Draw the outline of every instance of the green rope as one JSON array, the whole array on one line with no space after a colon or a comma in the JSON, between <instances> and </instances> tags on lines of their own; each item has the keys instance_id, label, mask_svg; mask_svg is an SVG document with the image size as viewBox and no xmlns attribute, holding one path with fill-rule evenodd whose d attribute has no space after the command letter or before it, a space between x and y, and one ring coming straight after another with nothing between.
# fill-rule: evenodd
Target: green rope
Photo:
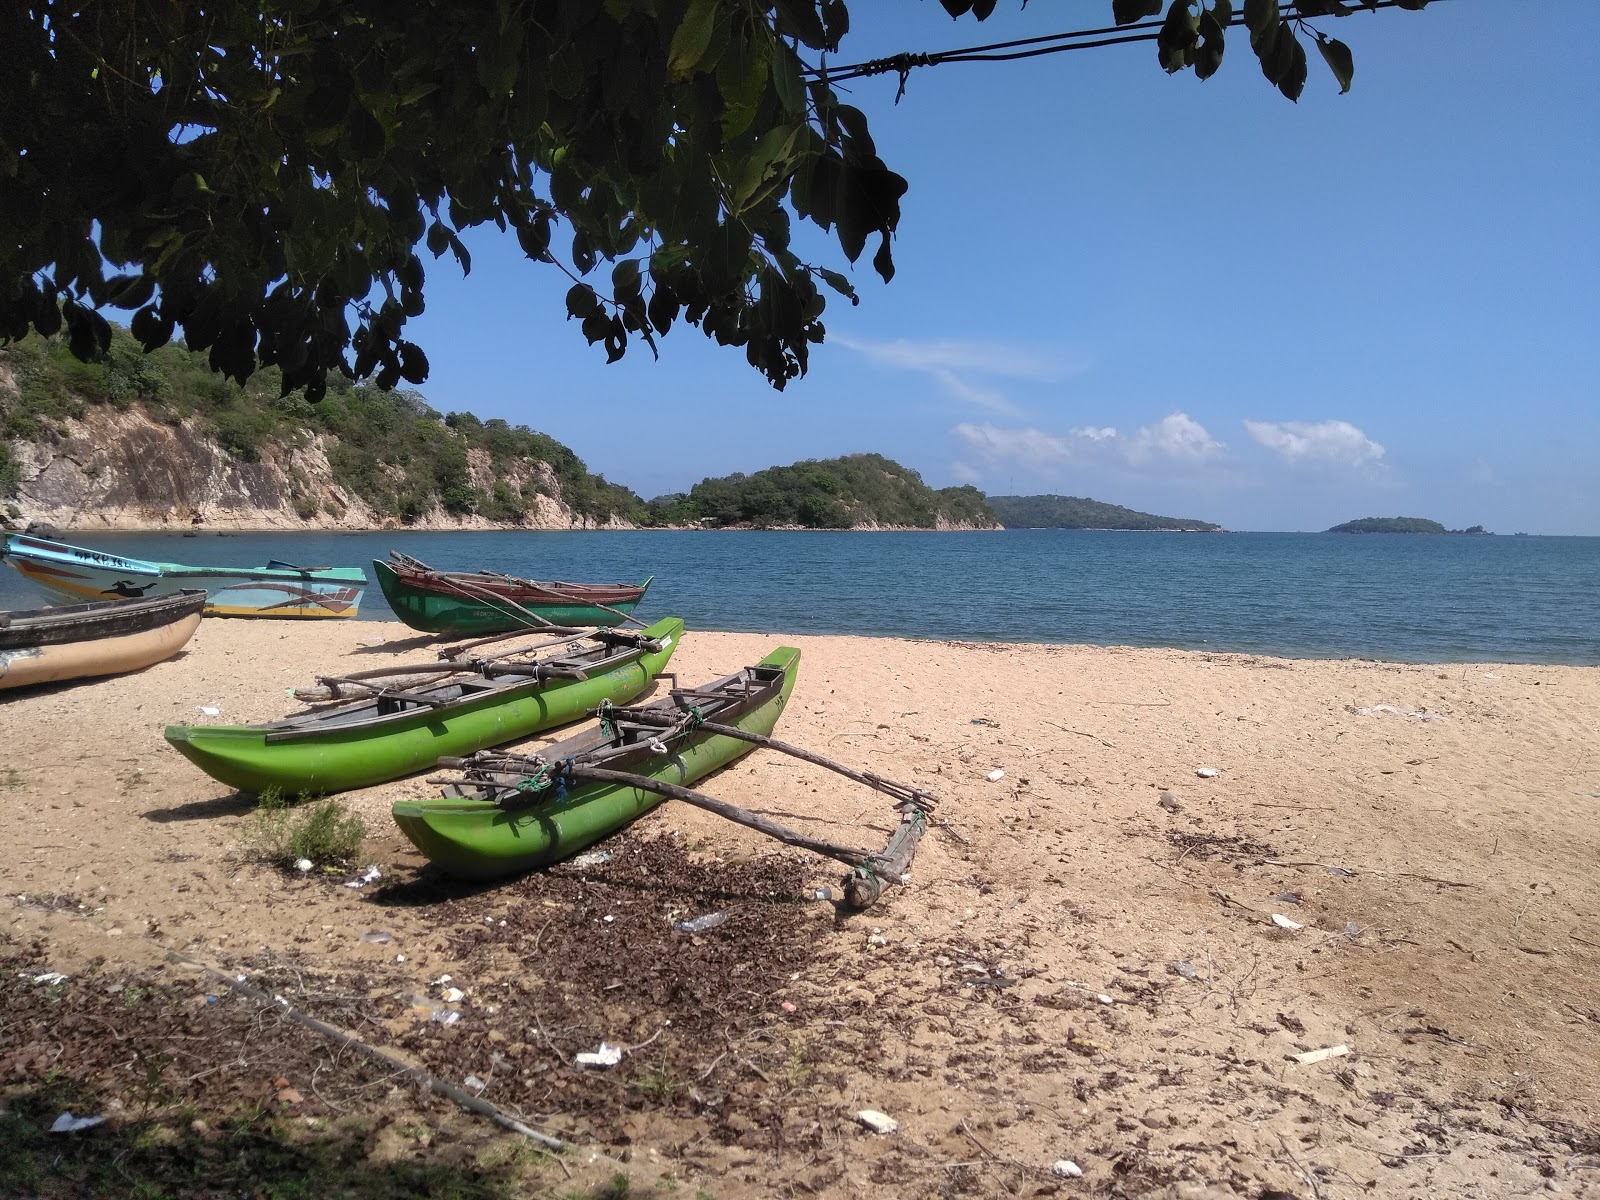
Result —
<instances>
[{"instance_id":1,"label":"green rope","mask_svg":"<svg viewBox=\"0 0 1600 1200\"><path fill-rule=\"evenodd\" d=\"M603 699L596 711L600 721L600 728L603 736L609 740L615 737L616 731L614 716L614 706L610 698Z\"/></svg>"}]
</instances>

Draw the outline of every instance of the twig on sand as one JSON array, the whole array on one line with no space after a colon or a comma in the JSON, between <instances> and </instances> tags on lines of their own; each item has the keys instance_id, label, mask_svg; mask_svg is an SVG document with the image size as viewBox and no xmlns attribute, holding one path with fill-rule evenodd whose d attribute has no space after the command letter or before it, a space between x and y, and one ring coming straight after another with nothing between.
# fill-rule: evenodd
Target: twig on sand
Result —
<instances>
[{"instance_id":1,"label":"twig on sand","mask_svg":"<svg viewBox=\"0 0 1600 1200\"><path fill-rule=\"evenodd\" d=\"M1053 721L1045 720L1043 723L1056 729L1093 740L1108 748L1117 749L1114 745L1097 735L1065 726Z\"/></svg>"},{"instance_id":2,"label":"twig on sand","mask_svg":"<svg viewBox=\"0 0 1600 1200\"><path fill-rule=\"evenodd\" d=\"M1314 1200L1320 1200L1321 1194L1316 1178L1313 1173L1301 1165L1289 1148L1287 1140L1279 1133L1278 1138L1286 1156L1311 1189Z\"/></svg>"}]
</instances>

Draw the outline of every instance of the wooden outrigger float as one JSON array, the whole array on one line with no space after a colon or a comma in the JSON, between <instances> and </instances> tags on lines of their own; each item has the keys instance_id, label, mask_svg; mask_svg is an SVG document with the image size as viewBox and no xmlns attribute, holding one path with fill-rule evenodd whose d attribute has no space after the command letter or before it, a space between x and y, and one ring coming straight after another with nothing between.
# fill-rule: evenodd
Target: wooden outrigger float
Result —
<instances>
[{"instance_id":1,"label":"wooden outrigger float","mask_svg":"<svg viewBox=\"0 0 1600 1200\"><path fill-rule=\"evenodd\" d=\"M474 879L490 879L566 859L670 798L704 809L790 845L841 861L852 869L844 882L844 902L852 908L863 909L878 900L885 882L903 882L937 799L931 794L833 761L769 736L793 688L800 651L783 646L754 666L697 689L676 688L663 700L637 708L600 707L600 728L553 745L534 756L485 751L466 758L441 760L440 765L461 773L434 780L449 785L443 798L397 802L392 810L403 832L430 860L451 873ZM900 820L884 851L877 853L820 840L693 789L688 785L759 747L801 758L894 797Z\"/></svg>"}]
</instances>

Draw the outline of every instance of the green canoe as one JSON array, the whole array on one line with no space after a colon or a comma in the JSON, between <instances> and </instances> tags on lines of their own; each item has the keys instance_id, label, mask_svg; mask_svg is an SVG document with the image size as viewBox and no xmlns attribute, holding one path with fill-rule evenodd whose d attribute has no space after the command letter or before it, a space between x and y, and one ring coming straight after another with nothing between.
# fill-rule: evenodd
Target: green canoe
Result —
<instances>
[{"instance_id":1,"label":"green canoe","mask_svg":"<svg viewBox=\"0 0 1600 1200\"><path fill-rule=\"evenodd\" d=\"M627 619L647 591L651 578L640 584L587 584L552 581L529 581L490 572L438 572L411 557L392 552L390 561L373 560L376 577L387 602L402 622L418 630L455 636L474 636L548 625L579 628L616 626Z\"/></svg>"},{"instance_id":2,"label":"green canoe","mask_svg":"<svg viewBox=\"0 0 1600 1200\"><path fill-rule=\"evenodd\" d=\"M683 620L668 617L633 635L604 630L538 665L487 659L477 665L478 678L381 696L332 711L306 713L259 726L168 726L164 735L171 744L214 779L249 793L277 788L287 795L320 795L372 785L432 767L440 759L514 741L579 718L602 702L625 703L638 696L666 666L683 634Z\"/></svg>"},{"instance_id":3,"label":"green canoe","mask_svg":"<svg viewBox=\"0 0 1600 1200\"><path fill-rule=\"evenodd\" d=\"M402 831L428 859L451 874L470 879L491 879L556 862L610 834L662 802L659 794L619 783L576 780L570 790L559 784L544 787L544 800L525 778L495 770L493 755L479 756L488 762L443 797L395 802L392 813ZM752 750L752 744L729 737L684 730L675 734L627 722L624 714L611 732L595 728L542 749L537 758L557 773L566 764L598 766L686 786ZM775 725L793 689L800 650L780 646L757 665L693 691L674 694L649 706L676 715L697 710L703 719L767 735ZM670 754L651 748L665 742Z\"/></svg>"}]
</instances>

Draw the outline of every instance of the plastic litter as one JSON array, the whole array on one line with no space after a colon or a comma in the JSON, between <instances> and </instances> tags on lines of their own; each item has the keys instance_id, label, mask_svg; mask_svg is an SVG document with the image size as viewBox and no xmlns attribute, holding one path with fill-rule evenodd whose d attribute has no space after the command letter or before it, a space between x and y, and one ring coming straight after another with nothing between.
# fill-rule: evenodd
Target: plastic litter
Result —
<instances>
[{"instance_id":1,"label":"plastic litter","mask_svg":"<svg viewBox=\"0 0 1600 1200\"><path fill-rule=\"evenodd\" d=\"M1004 769L998 767L987 773L986 778L989 782L997 782L1004 778L1005 774Z\"/></svg>"},{"instance_id":2,"label":"plastic litter","mask_svg":"<svg viewBox=\"0 0 1600 1200\"><path fill-rule=\"evenodd\" d=\"M309 858L300 858L295 861L294 865L296 870L302 873L311 871L315 865Z\"/></svg>"},{"instance_id":3,"label":"plastic litter","mask_svg":"<svg viewBox=\"0 0 1600 1200\"><path fill-rule=\"evenodd\" d=\"M1158 801L1159 805L1168 812L1176 813L1181 810L1181 804L1175 794L1169 790L1163 789L1160 794Z\"/></svg>"},{"instance_id":4,"label":"plastic litter","mask_svg":"<svg viewBox=\"0 0 1600 1200\"><path fill-rule=\"evenodd\" d=\"M462 990L454 987L448 987L441 994L441 998L447 1003L456 1003L460 1001L464 998L465 994Z\"/></svg>"},{"instance_id":5,"label":"plastic litter","mask_svg":"<svg viewBox=\"0 0 1600 1200\"><path fill-rule=\"evenodd\" d=\"M369 865L358 878L347 882L345 886L349 888L360 888L381 878L381 870L375 865Z\"/></svg>"},{"instance_id":6,"label":"plastic litter","mask_svg":"<svg viewBox=\"0 0 1600 1200\"><path fill-rule=\"evenodd\" d=\"M461 1018L461 1012L454 1010L437 1010L431 1014L430 1020L448 1026L458 1022Z\"/></svg>"},{"instance_id":7,"label":"plastic litter","mask_svg":"<svg viewBox=\"0 0 1600 1200\"><path fill-rule=\"evenodd\" d=\"M463 1086L475 1093L481 1093L487 1086L487 1082L474 1075L469 1075L463 1079Z\"/></svg>"},{"instance_id":8,"label":"plastic litter","mask_svg":"<svg viewBox=\"0 0 1600 1200\"><path fill-rule=\"evenodd\" d=\"M833 889L830 887L818 887L811 892L811 899L821 901L829 901L834 898Z\"/></svg>"},{"instance_id":9,"label":"plastic litter","mask_svg":"<svg viewBox=\"0 0 1600 1200\"><path fill-rule=\"evenodd\" d=\"M1116 1004L1113 997L1104 993L1098 993L1095 998L1100 1004L1109 1006Z\"/></svg>"},{"instance_id":10,"label":"plastic litter","mask_svg":"<svg viewBox=\"0 0 1600 1200\"><path fill-rule=\"evenodd\" d=\"M49 1128L49 1132L56 1133L63 1133L74 1132L94 1127L104 1123L108 1119L103 1116L75 1117L70 1110L61 1113Z\"/></svg>"},{"instance_id":11,"label":"plastic litter","mask_svg":"<svg viewBox=\"0 0 1600 1200\"><path fill-rule=\"evenodd\" d=\"M1073 1160L1061 1159L1052 1164L1051 1170L1053 1175L1060 1178L1078 1178L1083 1176L1083 1170Z\"/></svg>"},{"instance_id":12,"label":"plastic litter","mask_svg":"<svg viewBox=\"0 0 1600 1200\"><path fill-rule=\"evenodd\" d=\"M691 934L703 932L716 927L727 921L729 915L725 910L674 923L674 930Z\"/></svg>"},{"instance_id":13,"label":"plastic litter","mask_svg":"<svg viewBox=\"0 0 1600 1200\"><path fill-rule=\"evenodd\" d=\"M440 986L453 982L453 977L447 973L432 981L433 985Z\"/></svg>"},{"instance_id":14,"label":"plastic litter","mask_svg":"<svg viewBox=\"0 0 1600 1200\"><path fill-rule=\"evenodd\" d=\"M621 1060L623 1054L621 1047L611 1045L602 1041L595 1052L580 1052L575 1057L575 1061L581 1065L607 1068L617 1065Z\"/></svg>"},{"instance_id":15,"label":"plastic litter","mask_svg":"<svg viewBox=\"0 0 1600 1200\"><path fill-rule=\"evenodd\" d=\"M613 857L612 851L591 851L577 856L569 860L569 866L578 867L586 867L602 865L611 861Z\"/></svg>"},{"instance_id":16,"label":"plastic litter","mask_svg":"<svg viewBox=\"0 0 1600 1200\"><path fill-rule=\"evenodd\" d=\"M1271 916L1272 923L1279 927L1292 932L1300 930L1304 928L1303 924L1295 921L1281 914L1274 913Z\"/></svg>"},{"instance_id":17,"label":"plastic litter","mask_svg":"<svg viewBox=\"0 0 1600 1200\"><path fill-rule=\"evenodd\" d=\"M393 940L391 935L385 931L377 930L372 930L362 934L360 940L367 943L380 944L385 944L389 943Z\"/></svg>"},{"instance_id":18,"label":"plastic litter","mask_svg":"<svg viewBox=\"0 0 1600 1200\"><path fill-rule=\"evenodd\" d=\"M69 977L64 973L52 971L33 976L33 982L38 985L51 986L62 983L67 981Z\"/></svg>"},{"instance_id":19,"label":"plastic litter","mask_svg":"<svg viewBox=\"0 0 1600 1200\"><path fill-rule=\"evenodd\" d=\"M1186 960L1179 960L1169 965L1169 970L1180 977L1193 980L1199 976L1195 967Z\"/></svg>"},{"instance_id":20,"label":"plastic litter","mask_svg":"<svg viewBox=\"0 0 1600 1200\"><path fill-rule=\"evenodd\" d=\"M215 717L220 715L221 711L220 707L212 705L199 705L196 710L201 714L210 717Z\"/></svg>"},{"instance_id":21,"label":"plastic litter","mask_svg":"<svg viewBox=\"0 0 1600 1200\"><path fill-rule=\"evenodd\" d=\"M1212 767L1202 767L1196 769L1195 773L1198 777L1210 779L1219 777L1221 773L1220 769Z\"/></svg>"},{"instance_id":22,"label":"plastic litter","mask_svg":"<svg viewBox=\"0 0 1600 1200\"><path fill-rule=\"evenodd\" d=\"M1347 921L1344 927L1344 932L1346 936L1352 940L1358 940L1362 935L1362 929L1355 921Z\"/></svg>"},{"instance_id":23,"label":"plastic litter","mask_svg":"<svg viewBox=\"0 0 1600 1200\"><path fill-rule=\"evenodd\" d=\"M873 1132L882 1135L892 1134L898 1130L900 1122L878 1110L865 1109L854 1113L855 1120Z\"/></svg>"},{"instance_id":24,"label":"plastic litter","mask_svg":"<svg viewBox=\"0 0 1600 1200\"><path fill-rule=\"evenodd\" d=\"M968 723L996 728L1000 728L1000 723L992 718L979 716L971 719Z\"/></svg>"},{"instance_id":25,"label":"plastic litter","mask_svg":"<svg viewBox=\"0 0 1600 1200\"><path fill-rule=\"evenodd\" d=\"M1333 1046L1296 1054L1292 1056L1299 1064L1308 1065L1324 1061L1333 1058L1347 1056L1350 1052L1349 1047L1343 1043Z\"/></svg>"},{"instance_id":26,"label":"plastic litter","mask_svg":"<svg viewBox=\"0 0 1600 1200\"><path fill-rule=\"evenodd\" d=\"M780 1005L781 1010L787 1013L793 1013L797 1011L797 1005L789 1001L783 1001Z\"/></svg>"},{"instance_id":27,"label":"plastic litter","mask_svg":"<svg viewBox=\"0 0 1600 1200\"><path fill-rule=\"evenodd\" d=\"M1291 904L1297 904L1301 903L1302 897L1299 893L1293 892L1276 893L1275 899L1281 902Z\"/></svg>"}]
</instances>

